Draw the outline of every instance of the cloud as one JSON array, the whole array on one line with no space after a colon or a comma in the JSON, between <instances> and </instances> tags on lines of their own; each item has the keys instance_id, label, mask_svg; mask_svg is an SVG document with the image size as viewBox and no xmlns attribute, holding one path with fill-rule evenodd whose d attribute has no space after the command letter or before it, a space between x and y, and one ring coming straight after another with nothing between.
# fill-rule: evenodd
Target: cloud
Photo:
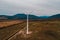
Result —
<instances>
[{"instance_id":1,"label":"cloud","mask_svg":"<svg viewBox=\"0 0 60 40\"><path fill-rule=\"evenodd\" d=\"M51 15L55 14L60 13L60 7L59 3L60 5L60 0L0 0L0 14L4 14L11 15L18 13L25 13L29 12L30 14L41 15ZM30 13L31 12L33 13Z\"/></svg>"}]
</instances>

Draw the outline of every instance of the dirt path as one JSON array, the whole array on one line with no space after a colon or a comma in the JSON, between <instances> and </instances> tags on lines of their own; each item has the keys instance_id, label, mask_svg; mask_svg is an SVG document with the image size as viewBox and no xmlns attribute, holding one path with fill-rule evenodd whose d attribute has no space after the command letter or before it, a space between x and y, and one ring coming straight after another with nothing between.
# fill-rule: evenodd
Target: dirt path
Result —
<instances>
[{"instance_id":1,"label":"dirt path","mask_svg":"<svg viewBox=\"0 0 60 40\"><path fill-rule=\"evenodd\" d=\"M22 29L14 35L7 40L10 40L23 32L24 28L25 29L27 28L25 27Z\"/></svg>"}]
</instances>

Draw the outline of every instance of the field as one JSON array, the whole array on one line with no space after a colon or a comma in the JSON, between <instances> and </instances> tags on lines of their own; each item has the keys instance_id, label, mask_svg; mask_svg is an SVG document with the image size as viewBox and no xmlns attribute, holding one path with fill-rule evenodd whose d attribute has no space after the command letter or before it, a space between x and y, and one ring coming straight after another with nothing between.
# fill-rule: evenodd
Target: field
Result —
<instances>
[{"instance_id":1,"label":"field","mask_svg":"<svg viewBox=\"0 0 60 40\"><path fill-rule=\"evenodd\" d=\"M1 28L0 31L0 40L60 40L60 21L56 20L57 21L29 21L29 32L30 33L26 34L26 21L21 23L15 24L5 28ZM22 29L22 30L21 31L21 29Z\"/></svg>"},{"instance_id":2,"label":"field","mask_svg":"<svg viewBox=\"0 0 60 40\"><path fill-rule=\"evenodd\" d=\"M3 26L0 28L0 40L8 40L8 39L20 30L26 26L26 22L25 21L15 20L12 21L12 20L9 20L9 21L4 21L0 23L1 24L0 26ZM4 23L7 23L4 25ZM2 24L1 23L2 23Z\"/></svg>"},{"instance_id":3,"label":"field","mask_svg":"<svg viewBox=\"0 0 60 40\"><path fill-rule=\"evenodd\" d=\"M29 34L26 34L26 29L22 30L23 32L17 35L15 36L17 37L14 37L10 40L60 40L60 21L30 21L29 24Z\"/></svg>"},{"instance_id":4,"label":"field","mask_svg":"<svg viewBox=\"0 0 60 40\"><path fill-rule=\"evenodd\" d=\"M5 27L12 26L10 25L18 24L24 21L18 20L8 20L0 22L0 28Z\"/></svg>"}]
</instances>

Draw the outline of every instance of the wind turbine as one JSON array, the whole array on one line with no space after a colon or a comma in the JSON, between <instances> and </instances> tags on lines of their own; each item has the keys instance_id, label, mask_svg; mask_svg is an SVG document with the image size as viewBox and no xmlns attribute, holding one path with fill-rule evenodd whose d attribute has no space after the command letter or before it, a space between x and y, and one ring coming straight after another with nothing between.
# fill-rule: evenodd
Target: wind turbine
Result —
<instances>
[{"instance_id":1,"label":"wind turbine","mask_svg":"<svg viewBox=\"0 0 60 40\"><path fill-rule=\"evenodd\" d=\"M27 34L29 34L29 14L25 14L27 15Z\"/></svg>"},{"instance_id":2,"label":"wind turbine","mask_svg":"<svg viewBox=\"0 0 60 40\"><path fill-rule=\"evenodd\" d=\"M27 33L25 34L29 34L29 13L33 13L31 12L27 12L26 16L27 14Z\"/></svg>"}]
</instances>

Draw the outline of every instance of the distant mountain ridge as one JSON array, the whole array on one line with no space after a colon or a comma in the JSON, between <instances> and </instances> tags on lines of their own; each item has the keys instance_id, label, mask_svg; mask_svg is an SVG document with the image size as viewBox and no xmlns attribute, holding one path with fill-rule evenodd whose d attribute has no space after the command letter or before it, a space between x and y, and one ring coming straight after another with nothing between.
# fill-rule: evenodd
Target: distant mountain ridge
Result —
<instances>
[{"instance_id":1,"label":"distant mountain ridge","mask_svg":"<svg viewBox=\"0 0 60 40\"><path fill-rule=\"evenodd\" d=\"M41 19L60 19L60 14L58 14L51 16L38 16L29 14L28 17L29 15L29 19L36 19L34 20ZM27 15L25 14L17 14L12 16L4 15L0 15L0 19L27 19Z\"/></svg>"},{"instance_id":2,"label":"distant mountain ridge","mask_svg":"<svg viewBox=\"0 0 60 40\"><path fill-rule=\"evenodd\" d=\"M55 18L53 19L57 18L58 19L59 18L60 20L60 14L57 14L52 16L48 17L50 18Z\"/></svg>"},{"instance_id":3,"label":"distant mountain ridge","mask_svg":"<svg viewBox=\"0 0 60 40\"><path fill-rule=\"evenodd\" d=\"M27 15L25 14L17 14L13 16L4 15L0 15L0 20L3 16L4 18L5 19L27 19ZM29 13L28 17L29 15L29 19L42 19L47 17L41 17L34 15L30 15Z\"/></svg>"}]
</instances>

